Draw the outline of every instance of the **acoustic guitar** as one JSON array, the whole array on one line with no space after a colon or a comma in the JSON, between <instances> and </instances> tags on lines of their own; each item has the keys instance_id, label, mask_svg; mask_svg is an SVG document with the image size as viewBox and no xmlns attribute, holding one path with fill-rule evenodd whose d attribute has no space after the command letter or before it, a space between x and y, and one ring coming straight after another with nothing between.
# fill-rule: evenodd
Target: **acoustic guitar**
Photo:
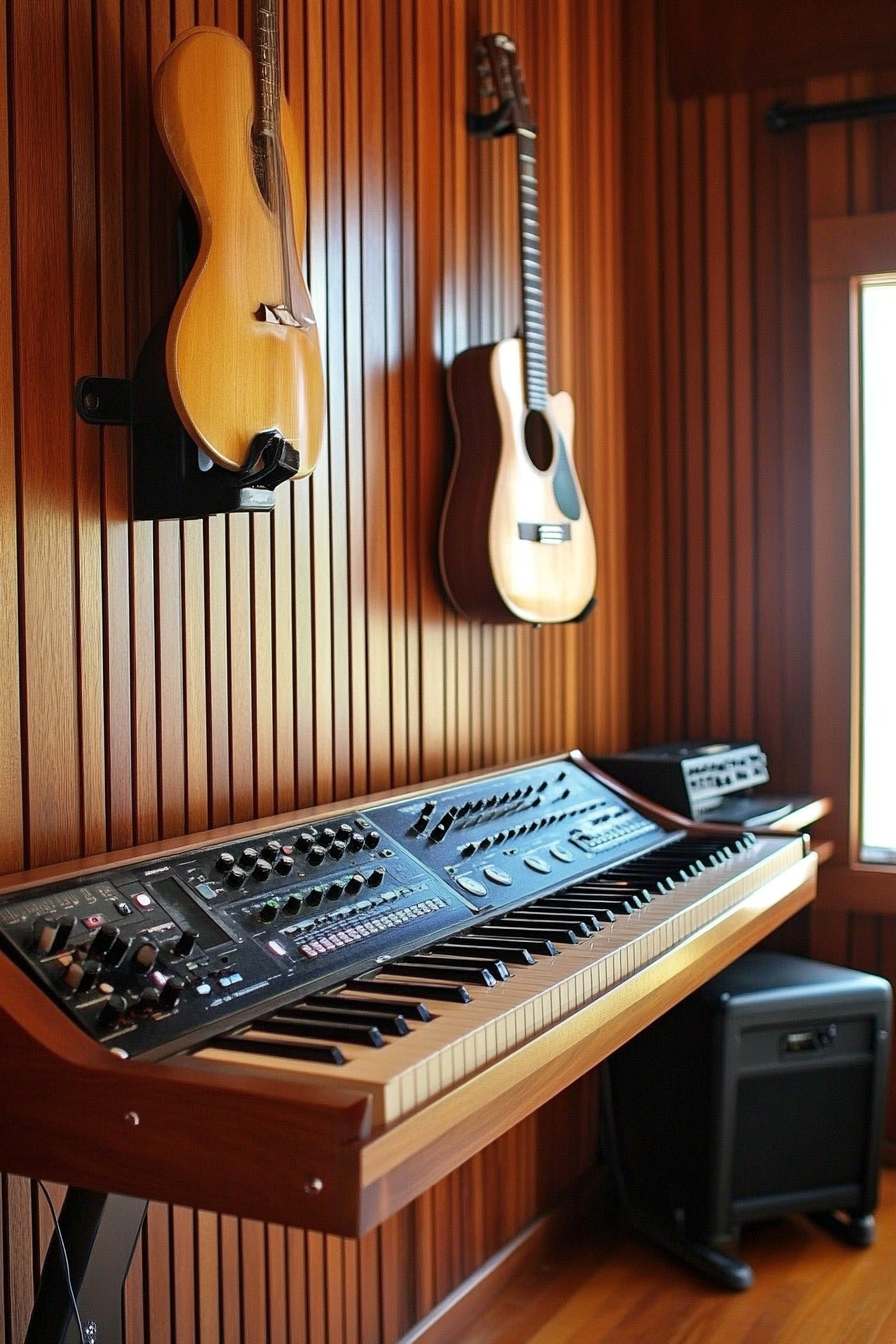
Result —
<instances>
[{"instance_id":1,"label":"acoustic guitar","mask_svg":"<svg viewBox=\"0 0 896 1344\"><path fill-rule=\"evenodd\" d=\"M200 224L199 254L173 310L166 337L165 362L171 397L187 432L216 463L237 472L245 466L257 436L276 432L298 452L298 476L308 475L318 459L324 418L324 385L318 331L300 264L298 239L304 234L305 202L301 154L289 107L281 92L277 0L255 0L253 52L225 30L201 26L184 32L170 47L158 69L154 85L154 111L161 138Z\"/></svg>"},{"instance_id":2,"label":"acoustic guitar","mask_svg":"<svg viewBox=\"0 0 896 1344\"><path fill-rule=\"evenodd\" d=\"M448 375L449 400L455 431L455 457L442 516L439 548L443 582L454 605L466 618L491 623L558 623L584 618L595 604L596 556L593 532L572 459L574 412L571 396L564 392L549 394L544 322L536 162L536 133L514 43L504 34L486 36L476 50L482 96L500 99L495 112L470 118L470 130L486 139L513 133L517 141L523 336L468 350L455 358Z\"/></svg>"}]
</instances>

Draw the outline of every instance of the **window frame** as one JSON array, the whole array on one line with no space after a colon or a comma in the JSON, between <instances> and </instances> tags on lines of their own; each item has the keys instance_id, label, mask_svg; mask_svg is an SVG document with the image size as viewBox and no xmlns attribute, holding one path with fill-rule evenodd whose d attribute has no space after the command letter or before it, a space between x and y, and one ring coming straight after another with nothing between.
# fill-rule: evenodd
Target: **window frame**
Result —
<instances>
[{"instance_id":1,"label":"window frame","mask_svg":"<svg viewBox=\"0 0 896 1344\"><path fill-rule=\"evenodd\" d=\"M815 792L832 796L835 805L827 832L834 843L834 857L819 874L822 903L846 909L893 914L896 907L896 865L866 862L860 859L861 712L861 440L860 291L862 282L896 275L896 213L819 218L810 224L812 475L812 787Z\"/></svg>"}]
</instances>

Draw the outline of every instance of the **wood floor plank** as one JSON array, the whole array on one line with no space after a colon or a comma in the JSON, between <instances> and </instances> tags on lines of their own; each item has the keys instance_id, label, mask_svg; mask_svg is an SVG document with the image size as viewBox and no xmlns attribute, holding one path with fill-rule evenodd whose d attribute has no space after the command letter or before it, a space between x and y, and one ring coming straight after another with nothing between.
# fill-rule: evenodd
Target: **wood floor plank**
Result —
<instances>
[{"instance_id":1,"label":"wood floor plank","mask_svg":"<svg viewBox=\"0 0 896 1344\"><path fill-rule=\"evenodd\" d=\"M607 1229L579 1238L575 1244L554 1252L550 1259L512 1281L464 1337L464 1344L658 1344L858 1344L890 1344L896 1323L896 1170L883 1172L876 1244L865 1251L845 1247L803 1218L790 1218L745 1228L739 1252L755 1271L755 1285L747 1293L733 1294L712 1285L639 1240Z\"/></svg>"}]
</instances>

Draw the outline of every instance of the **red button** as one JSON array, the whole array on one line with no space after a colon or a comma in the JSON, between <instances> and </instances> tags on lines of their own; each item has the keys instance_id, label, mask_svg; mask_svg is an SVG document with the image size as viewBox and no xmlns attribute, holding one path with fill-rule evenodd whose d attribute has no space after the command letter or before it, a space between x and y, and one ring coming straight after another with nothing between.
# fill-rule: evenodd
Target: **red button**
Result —
<instances>
[{"instance_id":1,"label":"red button","mask_svg":"<svg viewBox=\"0 0 896 1344\"><path fill-rule=\"evenodd\" d=\"M97 914L86 917L82 921L85 927L92 930L100 927L105 921L102 915Z\"/></svg>"},{"instance_id":2,"label":"red button","mask_svg":"<svg viewBox=\"0 0 896 1344\"><path fill-rule=\"evenodd\" d=\"M143 893L137 893L131 898L135 904L144 909L149 908L152 904L151 898Z\"/></svg>"}]
</instances>

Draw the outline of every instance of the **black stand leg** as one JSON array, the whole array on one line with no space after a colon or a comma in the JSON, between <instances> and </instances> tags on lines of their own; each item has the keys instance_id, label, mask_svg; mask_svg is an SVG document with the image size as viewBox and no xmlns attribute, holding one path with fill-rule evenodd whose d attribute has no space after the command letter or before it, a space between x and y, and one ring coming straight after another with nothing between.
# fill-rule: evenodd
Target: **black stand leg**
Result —
<instances>
[{"instance_id":1,"label":"black stand leg","mask_svg":"<svg viewBox=\"0 0 896 1344\"><path fill-rule=\"evenodd\" d=\"M686 1231L636 1207L629 1196L621 1160L615 1124L610 1073L606 1066L601 1067L600 1082L602 1134L611 1181L624 1222L637 1233L711 1280L732 1291L743 1291L752 1286L754 1276L751 1267L744 1261L688 1235Z\"/></svg>"},{"instance_id":2,"label":"black stand leg","mask_svg":"<svg viewBox=\"0 0 896 1344\"><path fill-rule=\"evenodd\" d=\"M815 1224L847 1245L862 1248L872 1245L875 1239L876 1231L874 1214L839 1214L833 1211L816 1213L810 1215Z\"/></svg>"},{"instance_id":3,"label":"black stand leg","mask_svg":"<svg viewBox=\"0 0 896 1344\"><path fill-rule=\"evenodd\" d=\"M124 1284L146 1213L147 1201L118 1195L108 1195L73 1187L68 1190L58 1219L69 1261L71 1279L87 1344L124 1344L122 1299ZM25 1344L80 1344L57 1237L55 1231L45 1258Z\"/></svg>"}]
</instances>

